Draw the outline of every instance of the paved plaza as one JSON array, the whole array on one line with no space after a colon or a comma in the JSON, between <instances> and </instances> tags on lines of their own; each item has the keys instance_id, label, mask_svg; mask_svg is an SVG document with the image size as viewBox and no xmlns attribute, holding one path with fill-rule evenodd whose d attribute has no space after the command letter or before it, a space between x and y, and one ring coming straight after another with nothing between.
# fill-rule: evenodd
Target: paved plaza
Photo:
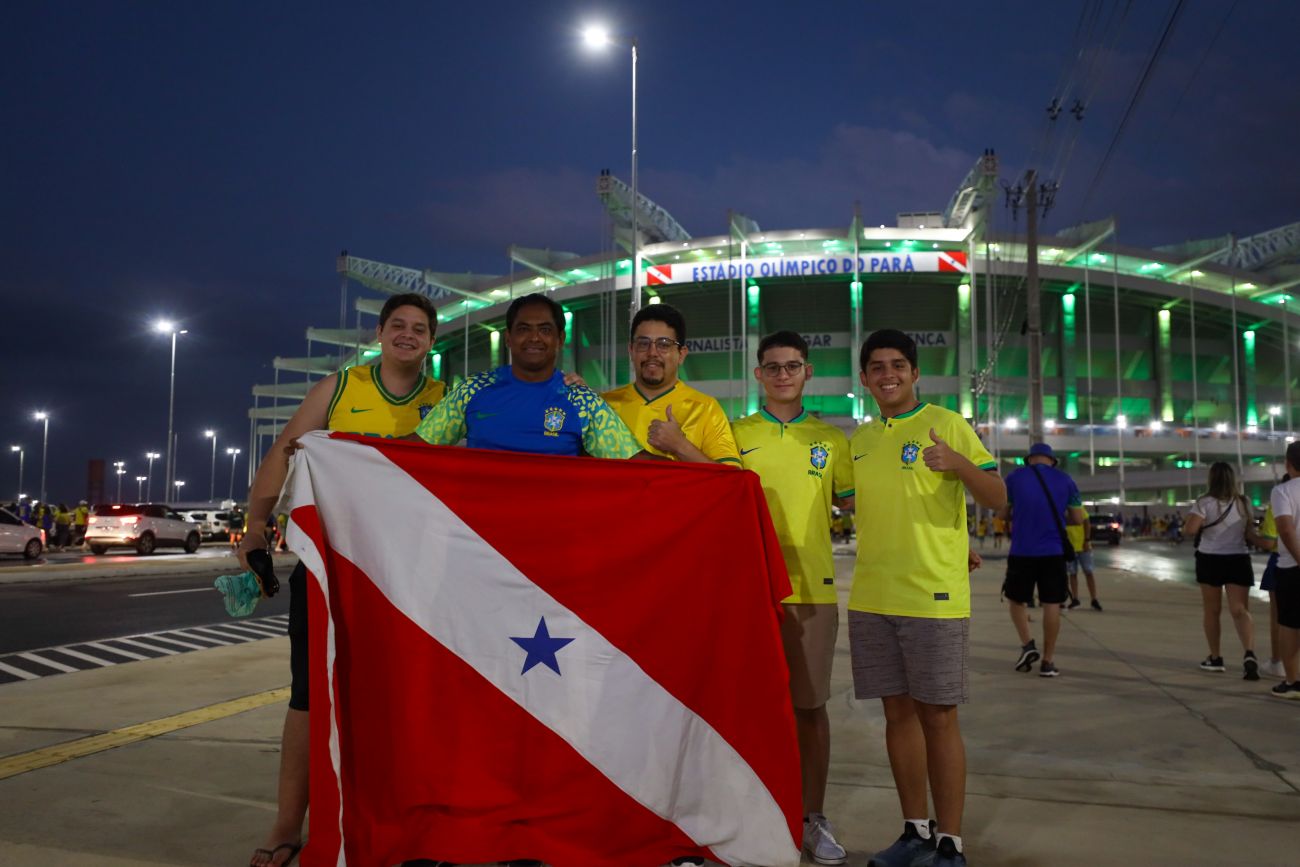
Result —
<instances>
[{"instance_id":1,"label":"paved plaza","mask_svg":"<svg viewBox=\"0 0 1300 867\"><path fill-rule=\"evenodd\" d=\"M972 866L1001 867L1040 865L1293 865L1300 855L1300 702L1282 702L1267 694L1272 682L1244 683L1238 671L1212 676L1196 668L1204 654L1198 593L1193 586L1110 569L1098 570L1105 612L1080 608L1066 617L1057 659L1064 676L1048 679L1012 671L1018 643L998 594L1002 561L992 560L974 578L971 704L961 710L970 768L964 841ZM271 821L287 669L288 639L279 638L1 686L0 696L0 864L142 867L149 865L243 865ZM902 827L884 748L884 724L879 702L852 700L846 629L842 627L830 710L834 737L827 809L855 866L894 840ZM16 774L19 765L57 760L42 748L70 743L72 759ZM1267 657L1266 610L1255 602L1259 655ZM178 724L142 725L205 708L178 721L195 723L154 737L138 738ZM846 597L851 558L839 556L841 596ZM1225 615L1225 658L1238 656ZM90 743L82 739L139 726Z\"/></svg>"}]
</instances>

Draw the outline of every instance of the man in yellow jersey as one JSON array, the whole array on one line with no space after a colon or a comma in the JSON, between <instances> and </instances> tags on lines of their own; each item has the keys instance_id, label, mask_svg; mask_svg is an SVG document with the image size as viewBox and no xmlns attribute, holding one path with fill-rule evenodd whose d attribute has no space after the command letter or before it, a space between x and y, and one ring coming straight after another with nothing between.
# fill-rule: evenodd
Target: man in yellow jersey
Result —
<instances>
[{"instance_id":1,"label":"man in yellow jersey","mask_svg":"<svg viewBox=\"0 0 1300 867\"><path fill-rule=\"evenodd\" d=\"M956 706L967 701L970 598L966 497L968 491L980 507L999 510L1006 501L1006 490L993 459L966 420L954 412L916 400L915 387L919 374L915 342L904 333L891 329L873 332L860 352L860 379L878 404L879 418L857 428L850 440L855 476L858 546L849 606L850 648L857 699L881 698L886 720L886 746L905 821L903 836L869 861L870 867L899 867L922 864L952 867L966 864L960 837L965 785L965 755ZM927 818L927 776L938 822L934 830Z\"/></svg>"},{"instance_id":2,"label":"man in yellow jersey","mask_svg":"<svg viewBox=\"0 0 1300 867\"><path fill-rule=\"evenodd\" d=\"M88 517L90 512L87 501L83 499L79 503L73 512L73 524L74 532L72 543L75 547L83 545L88 525Z\"/></svg>"},{"instance_id":3,"label":"man in yellow jersey","mask_svg":"<svg viewBox=\"0 0 1300 867\"><path fill-rule=\"evenodd\" d=\"M316 382L275 441L257 471L248 498L246 531L237 550L242 566L248 570L247 552L268 547L265 528L287 477L289 444L309 431L325 429L385 437L400 437L410 434L444 395L445 384L426 376L422 366L431 349L437 324L436 309L427 297L409 292L388 298L381 311L375 337L382 349L377 364L351 367ZM251 867L285 864L296 856L301 846L302 829L308 804L309 736L305 568L299 563L289 578L290 603L291 693L282 736L277 817L268 836L249 861Z\"/></svg>"},{"instance_id":4,"label":"man in yellow jersey","mask_svg":"<svg viewBox=\"0 0 1300 867\"><path fill-rule=\"evenodd\" d=\"M829 764L830 732L826 708L839 621L831 538L833 505L845 505L853 494L853 467L847 439L842 431L806 413L802 403L804 387L813 374L806 341L794 331L779 331L760 340L754 374L765 390L765 404L761 410L732 425L743 467L759 474L794 592L783 601L782 638L790 673L790 687L801 759L804 820L802 845L816 863L830 865L843 864L847 857L823 811Z\"/></svg>"},{"instance_id":5,"label":"man in yellow jersey","mask_svg":"<svg viewBox=\"0 0 1300 867\"><path fill-rule=\"evenodd\" d=\"M1067 562L1067 569L1070 597L1068 608L1073 609L1080 606L1078 591L1078 572L1082 568L1091 600L1091 609L1098 611L1103 610L1098 598L1095 576L1091 527L1087 511L1081 505L1082 521L1076 524L1066 524L1065 529L1070 542L1076 553L1075 560Z\"/></svg>"},{"instance_id":6,"label":"man in yellow jersey","mask_svg":"<svg viewBox=\"0 0 1300 867\"><path fill-rule=\"evenodd\" d=\"M716 399L693 388L678 378L678 371L687 354L685 320L680 312L666 304L644 306L633 319L629 348L630 364L635 381L601 395L614 408L646 451L652 454L690 462L721 462L739 466L740 461L727 417Z\"/></svg>"}]
</instances>

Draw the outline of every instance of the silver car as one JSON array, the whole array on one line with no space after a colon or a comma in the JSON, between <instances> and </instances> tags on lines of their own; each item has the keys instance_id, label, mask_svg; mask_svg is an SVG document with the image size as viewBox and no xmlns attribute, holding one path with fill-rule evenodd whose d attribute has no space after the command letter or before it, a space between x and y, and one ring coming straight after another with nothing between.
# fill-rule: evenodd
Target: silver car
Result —
<instances>
[{"instance_id":1,"label":"silver car","mask_svg":"<svg viewBox=\"0 0 1300 867\"><path fill-rule=\"evenodd\" d=\"M38 528L25 523L6 509L0 508L0 553L20 553L27 559L35 559L40 556L44 547L44 532Z\"/></svg>"},{"instance_id":2,"label":"silver car","mask_svg":"<svg viewBox=\"0 0 1300 867\"><path fill-rule=\"evenodd\" d=\"M112 547L132 547L141 555L151 555L158 547L181 547L187 554L197 551L201 543L201 531L198 525L183 518L179 513L164 504L105 504L96 506L89 518L85 541L94 554L102 554Z\"/></svg>"}]
</instances>

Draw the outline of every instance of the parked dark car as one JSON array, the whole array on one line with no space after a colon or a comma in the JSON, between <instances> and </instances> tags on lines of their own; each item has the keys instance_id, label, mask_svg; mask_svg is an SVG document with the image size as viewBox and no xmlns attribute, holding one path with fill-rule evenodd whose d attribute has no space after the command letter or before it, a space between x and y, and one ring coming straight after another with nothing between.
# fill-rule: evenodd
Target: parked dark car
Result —
<instances>
[{"instance_id":1,"label":"parked dark car","mask_svg":"<svg viewBox=\"0 0 1300 867\"><path fill-rule=\"evenodd\" d=\"M1088 519L1091 526L1091 534L1094 545L1104 541L1111 545L1119 545L1122 539L1123 532L1122 527L1122 519L1121 515L1101 514L1090 514Z\"/></svg>"}]
</instances>

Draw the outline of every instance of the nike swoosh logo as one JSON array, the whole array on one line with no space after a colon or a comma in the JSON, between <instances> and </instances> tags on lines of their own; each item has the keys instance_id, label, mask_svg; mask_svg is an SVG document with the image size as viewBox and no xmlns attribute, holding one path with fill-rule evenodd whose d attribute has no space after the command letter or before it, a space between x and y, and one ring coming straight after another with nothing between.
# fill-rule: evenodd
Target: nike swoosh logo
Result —
<instances>
[{"instance_id":1,"label":"nike swoosh logo","mask_svg":"<svg viewBox=\"0 0 1300 867\"><path fill-rule=\"evenodd\" d=\"M498 412L476 412L473 416L477 419L482 419L499 415L501 414Z\"/></svg>"},{"instance_id":2,"label":"nike swoosh logo","mask_svg":"<svg viewBox=\"0 0 1300 867\"><path fill-rule=\"evenodd\" d=\"M372 411L370 408L351 408L350 411L353 414Z\"/></svg>"},{"instance_id":3,"label":"nike swoosh logo","mask_svg":"<svg viewBox=\"0 0 1300 867\"><path fill-rule=\"evenodd\" d=\"M740 450L740 455L744 456L762 447L755 447L753 448Z\"/></svg>"},{"instance_id":4,"label":"nike swoosh logo","mask_svg":"<svg viewBox=\"0 0 1300 867\"><path fill-rule=\"evenodd\" d=\"M859 459L867 457L869 453L865 453L863 454L854 456L853 459L855 461L859 460Z\"/></svg>"}]
</instances>

